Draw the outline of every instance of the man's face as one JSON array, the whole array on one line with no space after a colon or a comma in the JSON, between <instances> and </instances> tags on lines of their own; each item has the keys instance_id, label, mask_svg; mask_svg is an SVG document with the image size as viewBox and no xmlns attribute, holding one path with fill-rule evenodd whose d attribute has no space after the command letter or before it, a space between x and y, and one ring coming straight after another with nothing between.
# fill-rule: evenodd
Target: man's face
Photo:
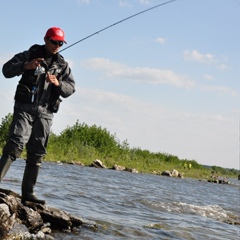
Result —
<instances>
[{"instance_id":1,"label":"man's face","mask_svg":"<svg viewBox=\"0 0 240 240\"><path fill-rule=\"evenodd\" d=\"M55 54L59 51L60 47L64 44L63 43L62 41L55 41L50 38L44 38L45 42L45 48L49 54Z\"/></svg>"}]
</instances>

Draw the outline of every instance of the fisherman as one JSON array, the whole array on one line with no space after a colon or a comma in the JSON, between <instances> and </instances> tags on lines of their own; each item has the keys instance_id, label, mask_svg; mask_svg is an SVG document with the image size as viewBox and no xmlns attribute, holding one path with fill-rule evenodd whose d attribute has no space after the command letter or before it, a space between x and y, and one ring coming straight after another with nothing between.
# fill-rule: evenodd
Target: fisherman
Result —
<instances>
[{"instance_id":1,"label":"fisherman","mask_svg":"<svg viewBox=\"0 0 240 240\"><path fill-rule=\"evenodd\" d=\"M9 137L7 142L3 149L0 164L0 183L9 169L13 161L19 158L25 146L27 153L26 164L22 182L22 203L28 201L41 204L45 204L44 200L38 199L34 192L34 188L36 184L38 175L43 159L46 154L46 149L53 117L53 113L57 112L62 98L67 98L75 92L75 82L68 64L58 52L63 44L66 43L64 31L58 27L50 27L47 31L44 37L44 45L32 45L29 50L16 54L14 57L4 64L2 70L3 74L6 78L10 78L22 75L17 86L14 99L15 99L13 119L9 129Z\"/></svg>"},{"instance_id":2,"label":"fisherman","mask_svg":"<svg viewBox=\"0 0 240 240\"><path fill-rule=\"evenodd\" d=\"M188 168L187 167L187 163L185 161L184 165L184 169Z\"/></svg>"},{"instance_id":3,"label":"fisherman","mask_svg":"<svg viewBox=\"0 0 240 240\"><path fill-rule=\"evenodd\" d=\"M188 165L188 169L191 170L192 166L192 164L190 162Z\"/></svg>"}]
</instances>

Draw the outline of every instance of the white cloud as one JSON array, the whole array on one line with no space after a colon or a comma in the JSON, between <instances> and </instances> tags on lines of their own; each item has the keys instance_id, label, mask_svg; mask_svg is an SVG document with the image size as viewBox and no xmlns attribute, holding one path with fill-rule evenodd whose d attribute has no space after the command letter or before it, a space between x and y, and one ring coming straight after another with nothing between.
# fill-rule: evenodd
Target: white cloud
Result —
<instances>
[{"instance_id":1,"label":"white cloud","mask_svg":"<svg viewBox=\"0 0 240 240\"><path fill-rule=\"evenodd\" d=\"M203 54L195 50L189 51L191 50L187 50L183 51L183 58L186 60L190 61L194 61L203 63L208 64L213 64L219 69L225 71L225 70L229 70L231 68L225 63L227 62L227 58L224 56L222 56L218 58L215 56L209 53Z\"/></svg>"},{"instance_id":2,"label":"white cloud","mask_svg":"<svg viewBox=\"0 0 240 240\"><path fill-rule=\"evenodd\" d=\"M239 94L233 89L223 86L213 86L203 85L199 87L201 88L200 89L204 91L212 91L216 92L220 95L222 96L229 95L235 97L239 96Z\"/></svg>"},{"instance_id":3,"label":"white cloud","mask_svg":"<svg viewBox=\"0 0 240 240\"><path fill-rule=\"evenodd\" d=\"M146 5L150 3L150 0L139 0L140 4L142 4Z\"/></svg>"},{"instance_id":4,"label":"white cloud","mask_svg":"<svg viewBox=\"0 0 240 240\"><path fill-rule=\"evenodd\" d=\"M77 4L81 5L84 4L89 4L93 1L91 0L76 0Z\"/></svg>"},{"instance_id":5,"label":"white cloud","mask_svg":"<svg viewBox=\"0 0 240 240\"><path fill-rule=\"evenodd\" d=\"M163 44L165 43L167 39L160 37L156 39L153 41Z\"/></svg>"},{"instance_id":6,"label":"white cloud","mask_svg":"<svg viewBox=\"0 0 240 240\"><path fill-rule=\"evenodd\" d=\"M224 70L224 71L230 69L230 67L223 63L219 65L219 69Z\"/></svg>"},{"instance_id":7,"label":"white cloud","mask_svg":"<svg viewBox=\"0 0 240 240\"><path fill-rule=\"evenodd\" d=\"M188 51L190 50L186 50L183 52L183 56L185 60L196 61L206 63L213 63L217 60L215 58L212 54L206 53L208 54L202 54L200 53L196 50Z\"/></svg>"},{"instance_id":8,"label":"white cloud","mask_svg":"<svg viewBox=\"0 0 240 240\"><path fill-rule=\"evenodd\" d=\"M119 4L121 7L130 6L130 2L132 1L126 0L119 0ZM139 3L145 5L149 4L150 2L150 0L139 0Z\"/></svg>"},{"instance_id":9,"label":"white cloud","mask_svg":"<svg viewBox=\"0 0 240 240\"><path fill-rule=\"evenodd\" d=\"M119 2L119 6L122 7L127 7L131 5L125 0L120 0Z\"/></svg>"},{"instance_id":10,"label":"white cloud","mask_svg":"<svg viewBox=\"0 0 240 240\"><path fill-rule=\"evenodd\" d=\"M131 81L139 82L143 82L151 84L167 84L172 85L176 87L191 88L196 84L190 80L183 76L178 75L171 70L162 70L154 68L150 68L146 67L142 68L138 67L132 68L125 66L127 65L109 61L111 60L100 58L92 58L87 60L82 64L87 68L99 71L103 73L106 77L111 78L120 78Z\"/></svg>"},{"instance_id":11,"label":"white cloud","mask_svg":"<svg viewBox=\"0 0 240 240\"><path fill-rule=\"evenodd\" d=\"M83 62L84 67L93 70L101 72L104 75L105 79L112 79L110 80L118 79L122 79L125 81L129 81L139 83L145 83L155 85L167 84L176 87L188 89L191 88L196 87L202 91L210 92L214 92L220 96L227 96L238 97L239 93L234 89L224 86L199 85L193 81L188 79L187 77L183 76L177 74L171 70L163 70L154 68L142 67L136 67L132 68L120 63L109 61L111 60L100 58L92 58ZM214 80L213 76L205 73L204 78L208 80Z\"/></svg>"},{"instance_id":12,"label":"white cloud","mask_svg":"<svg viewBox=\"0 0 240 240\"><path fill-rule=\"evenodd\" d=\"M214 80L214 77L208 74L205 74L204 77L204 79L209 80Z\"/></svg>"}]
</instances>

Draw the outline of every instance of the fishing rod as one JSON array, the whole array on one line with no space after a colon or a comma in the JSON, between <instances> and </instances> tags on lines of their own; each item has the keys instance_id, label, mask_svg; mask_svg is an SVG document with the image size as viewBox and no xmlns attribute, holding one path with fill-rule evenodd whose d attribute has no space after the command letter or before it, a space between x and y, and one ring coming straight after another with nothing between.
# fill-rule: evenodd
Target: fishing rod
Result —
<instances>
[{"instance_id":1,"label":"fishing rod","mask_svg":"<svg viewBox=\"0 0 240 240\"><path fill-rule=\"evenodd\" d=\"M137 13L123 19L108 26L102 29L87 36L81 39L70 45L59 51L60 52L61 52L81 42L95 35L108 29L109 28L113 27L114 26L130 19L131 18L136 17L138 15L142 14L146 12L162 6L170 3L175 1L177 0L171 0L166 2L165 2L154 6Z\"/></svg>"}]
</instances>

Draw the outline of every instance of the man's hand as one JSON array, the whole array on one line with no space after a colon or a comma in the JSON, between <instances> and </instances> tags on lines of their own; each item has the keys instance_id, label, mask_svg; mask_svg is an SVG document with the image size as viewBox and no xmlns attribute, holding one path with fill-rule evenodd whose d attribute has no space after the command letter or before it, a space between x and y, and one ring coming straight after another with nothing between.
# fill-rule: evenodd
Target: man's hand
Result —
<instances>
[{"instance_id":1,"label":"man's hand","mask_svg":"<svg viewBox=\"0 0 240 240\"><path fill-rule=\"evenodd\" d=\"M55 75L50 75L47 71L46 77L46 81L55 85L55 86L59 86L59 82Z\"/></svg>"},{"instance_id":2,"label":"man's hand","mask_svg":"<svg viewBox=\"0 0 240 240\"><path fill-rule=\"evenodd\" d=\"M41 62L45 59L43 58L37 58L35 59L34 59L29 62L25 62L23 66L23 70L29 70L36 69L39 65L40 67Z\"/></svg>"}]
</instances>

